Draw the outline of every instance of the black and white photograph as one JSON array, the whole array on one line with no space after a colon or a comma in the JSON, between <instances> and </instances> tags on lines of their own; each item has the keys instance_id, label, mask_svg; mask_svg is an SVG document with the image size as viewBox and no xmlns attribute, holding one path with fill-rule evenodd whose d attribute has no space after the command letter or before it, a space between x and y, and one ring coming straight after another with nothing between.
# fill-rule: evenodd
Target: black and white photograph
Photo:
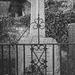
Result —
<instances>
[{"instance_id":1,"label":"black and white photograph","mask_svg":"<svg viewBox=\"0 0 75 75\"><path fill-rule=\"evenodd\" d=\"M0 75L75 75L75 28L75 0L0 0Z\"/></svg>"}]
</instances>

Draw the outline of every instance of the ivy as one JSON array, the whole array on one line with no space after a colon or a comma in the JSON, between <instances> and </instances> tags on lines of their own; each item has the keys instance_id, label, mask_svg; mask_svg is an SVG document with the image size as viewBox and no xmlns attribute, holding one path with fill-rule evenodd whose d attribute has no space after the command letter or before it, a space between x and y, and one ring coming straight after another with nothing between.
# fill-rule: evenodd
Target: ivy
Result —
<instances>
[{"instance_id":1,"label":"ivy","mask_svg":"<svg viewBox=\"0 0 75 75\"><path fill-rule=\"evenodd\" d=\"M55 38L58 42L61 42L61 43L67 42L68 41L66 38L68 37L68 31L67 30L68 23L65 21L65 18L63 18L64 15L62 14L62 15L60 14L55 15L55 14L52 13L49 13L48 12L46 13L47 16L45 17L46 20L45 21L46 21L46 37L52 37ZM65 39L64 38L65 38ZM66 40L65 40L66 39Z\"/></svg>"}]
</instances>

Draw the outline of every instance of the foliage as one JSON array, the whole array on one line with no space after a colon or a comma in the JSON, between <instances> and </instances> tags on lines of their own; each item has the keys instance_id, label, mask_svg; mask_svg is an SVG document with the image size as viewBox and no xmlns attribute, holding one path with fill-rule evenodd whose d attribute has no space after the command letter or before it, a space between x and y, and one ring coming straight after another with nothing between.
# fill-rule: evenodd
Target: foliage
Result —
<instances>
[{"instance_id":1,"label":"foliage","mask_svg":"<svg viewBox=\"0 0 75 75\"><path fill-rule=\"evenodd\" d=\"M1 21L0 22L0 29L1 27L0 34L0 42L5 43L3 40L5 39L5 38L9 40L9 36L10 37L8 33L11 32L9 33L13 32L12 33L17 31L13 28L14 20L15 22L14 18L10 17L11 18L7 17L2 17ZM6 41L8 40L4 40ZM8 42L6 42L6 43L7 43Z\"/></svg>"},{"instance_id":2,"label":"foliage","mask_svg":"<svg viewBox=\"0 0 75 75\"><path fill-rule=\"evenodd\" d=\"M58 9L63 6L62 5L62 3L65 1L57 1L49 0L45 3L45 7L46 11L45 9L45 15L46 29L46 37L52 37L56 39L58 43L67 43L68 41L68 24L71 23L75 23L75 14L73 10L68 10L67 12L63 13L64 12Z\"/></svg>"},{"instance_id":3,"label":"foliage","mask_svg":"<svg viewBox=\"0 0 75 75\"><path fill-rule=\"evenodd\" d=\"M61 5L61 3L57 1L49 0L47 0L45 3L45 7L46 11L54 12L59 10L59 8Z\"/></svg>"},{"instance_id":4,"label":"foliage","mask_svg":"<svg viewBox=\"0 0 75 75\"><path fill-rule=\"evenodd\" d=\"M27 15L25 16L21 18L20 17L20 21L23 25L24 23L26 27L30 27L30 15Z\"/></svg>"},{"instance_id":5,"label":"foliage","mask_svg":"<svg viewBox=\"0 0 75 75\"><path fill-rule=\"evenodd\" d=\"M0 23L0 43L13 43L11 42L16 43L21 39L18 38L22 37L20 33L19 32L19 27L25 26L27 29L27 25L28 27L30 23L30 15L29 15L22 17L17 20L15 18L11 17L2 17ZM19 22L20 24L21 25L18 24ZM18 39L19 39L19 40L18 41Z\"/></svg>"},{"instance_id":6,"label":"foliage","mask_svg":"<svg viewBox=\"0 0 75 75\"><path fill-rule=\"evenodd\" d=\"M46 36L49 37L53 37L54 38L59 42L64 43L69 41L67 39L68 35L67 27L68 25L67 20L64 20L68 18L66 17L65 19L64 14L60 14L62 13L56 15L52 13L51 14L47 12L46 14L47 16L46 17L46 21L45 19L46 23Z\"/></svg>"},{"instance_id":7,"label":"foliage","mask_svg":"<svg viewBox=\"0 0 75 75\"><path fill-rule=\"evenodd\" d=\"M45 15L46 29L46 37L52 37L56 39L57 41L57 42L61 43L59 42L64 43L68 42L68 38L67 40L68 34L67 27L69 22L67 21L70 21L70 12L67 16L66 12L64 15L63 12L58 9L61 7L61 2L50 0L52 1L48 0L45 4L45 8L47 8L45 11Z\"/></svg>"}]
</instances>

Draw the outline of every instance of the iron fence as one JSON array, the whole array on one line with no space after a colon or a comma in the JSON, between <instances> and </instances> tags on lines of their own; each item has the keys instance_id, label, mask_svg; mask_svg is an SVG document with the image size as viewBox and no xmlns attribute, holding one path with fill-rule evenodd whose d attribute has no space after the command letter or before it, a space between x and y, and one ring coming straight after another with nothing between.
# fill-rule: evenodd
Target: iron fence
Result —
<instances>
[{"instance_id":1,"label":"iron fence","mask_svg":"<svg viewBox=\"0 0 75 75\"><path fill-rule=\"evenodd\" d=\"M55 68L54 70L55 66L53 65L55 65L54 61L55 62L54 58L55 60L54 52L55 48L54 48L56 44L59 48L59 52L60 60L59 59L60 63L60 68L59 72L60 70L60 75L74 75L75 71L74 73L75 67L75 58L74 60L75 56L74 58L75 54L74 56L75 50L74 52L75 43L60 43L54 44L56 43L52 43L50 44L0 44L0 75L19 75L19 69L18 71L19 67L18 69L19 65L19 62L18 64L19 58L18 60L19 56L19 51L21 46L21 51L23 51L23 74L21 75L48 75L48 71L47 70L49 69L47 69L49 65L47 64L49 60L47 60L48 56L47 58L47 52L48 54L47 49L47 45L51 45L52 47L52 60L53 58L52 62L53 60L52 67L52 75L56 75L55 72ZM30 48L30 66L28 67L25 66L27 65L26 62L27 57L26 54L27 50L26 52L26 46L29 46ZM36 52L35 53L35 49L36 51L41 50L38 52L42 51L39 57L38 56ZM34 54L36 58L35 60L34 58ZM41 57L42 59L42 60L41 62ZM43 59L42 56L44 57ZM43 52L42 50L43 48ZM36 60L37 58L37 62Z\"/></svg>"}]
</instances>

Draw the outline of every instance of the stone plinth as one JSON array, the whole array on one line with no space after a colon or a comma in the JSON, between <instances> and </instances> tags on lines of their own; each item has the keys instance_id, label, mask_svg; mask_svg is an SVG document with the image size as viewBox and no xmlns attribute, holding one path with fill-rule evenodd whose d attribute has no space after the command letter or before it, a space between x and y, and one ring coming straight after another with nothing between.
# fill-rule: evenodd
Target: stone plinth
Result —
<instances>
[{"instance_id":1,"label":"stone plinth","mask_svg":"<svg viewBox=\"0 0 75 75\"><path fill-rule=\"evenodd\" d=\"M53 63L53 47L54 46L50 45L45 46L47 47L47 67L48 65L47 70L47 75L52 75L53 69L53 65L52 67ZM54 47L54 59L55 57L54 62L55 60L54 64L55 62L55 75L60 75L60 61L59 48L56 44ZM32 64L30 63L31 61L31 49L30 51L31 46L29 45L27 46L26 44L25 49L25 67L27 67ZM19 68L19 75L23 74L23 52L22 45L19 50L20 54L19 52L19 65L20 63ZM38 38L32 37L33 38L29 37L28 38L24 38L23 40L23 37L20 41L20 43L33 44L35 43L36 45L38 42ZM55 39L51 38L40 38L40 43L42 44L53 43L57 43ZM34 53L38 54L36 55L39 57L42 52L40 51ZM44 55L43 54L43 56L44 56ZM35 59L35 56L34 57Z\"/></svg>"}]
</instances>

